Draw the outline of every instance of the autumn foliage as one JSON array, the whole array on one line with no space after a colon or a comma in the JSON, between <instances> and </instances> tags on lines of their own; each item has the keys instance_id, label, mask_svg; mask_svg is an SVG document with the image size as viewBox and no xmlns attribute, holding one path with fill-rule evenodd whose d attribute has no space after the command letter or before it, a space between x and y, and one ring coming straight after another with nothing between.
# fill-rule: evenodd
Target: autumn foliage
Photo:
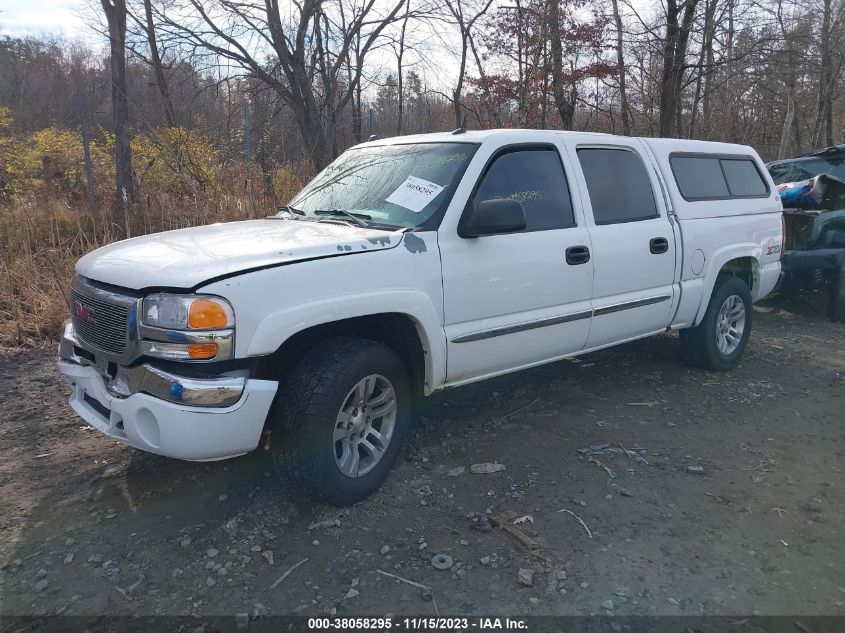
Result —
<instances>
[{"instance_id":1,"label":"autumn foliage","mask_svg":"<svg viewBox=\"0 0 845 633\"><path fill-rule=\"evenodd\" d=\"M27 134L14 134L11 110L0 107L0 320L0 348L31 343L55 336L66 315L66 295L75 261L86 252L110 242L130 236L200 224L265 216L292 196L310 175L310 167L306 162L277 166L266 181L258 170L248 174L242 161L225 161L209 134L198 129L164 128L133 137L132 146L139 198L127 218L116 216L112 209L114 172L113 139L105 130L97 130L89 144L94 186L93 195L88 193L84 147L80 130L49 127Z\"/></svg>"}]
</instances>

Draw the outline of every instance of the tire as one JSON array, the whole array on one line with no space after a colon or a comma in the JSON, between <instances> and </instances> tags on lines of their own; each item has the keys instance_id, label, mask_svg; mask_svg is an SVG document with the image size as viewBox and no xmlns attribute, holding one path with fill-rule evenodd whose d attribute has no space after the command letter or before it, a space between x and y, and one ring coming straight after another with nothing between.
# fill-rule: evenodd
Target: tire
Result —
<instances>
[{"instance_id":1,"label":"tire","mask_svg":"<svg viewBox=\"0 0 845 633\"><path fill-rule=\"evenodd\" d=\"M712 294L703 319L697 327L680 330L681 349L686 361L695 366L712 371L727 371L737 366L748 343L752 327L752 300L748 286L741 279L734 277L723 277L718 280Z\"/></svg>"},{"instance_id":2,"label":"tire","mask_svg":"<svg viewBox=\"0 0 845 633\"><path fill-rule=\"evenodd\" d=\"M291 369L280 389L268 419L271 436L271 451L277 474L315 498L337 506L353 504L372 494L386 478L396 459L408 434L411 409L411 390L407 369L397 354L387 346L371 340L345 337L327 340L310 349ZM394 396L392 412L377 417L372 414L390 410L390 388ZM363 396L363 403L373 406L369 413L360 405ZM374 458L381 448L380 458Z\"/></svg>"},{"instance_id":3,"label":"tire","mask_svg":"<svg viewBox=\"0 0 845 633\"><path fill-rule=\"evenodd\" d=\"M828 309L829 317L832 321L837 322L845 321L845 265L833 273L829 289L829 296Z\"/></svg>"}]
</instances>

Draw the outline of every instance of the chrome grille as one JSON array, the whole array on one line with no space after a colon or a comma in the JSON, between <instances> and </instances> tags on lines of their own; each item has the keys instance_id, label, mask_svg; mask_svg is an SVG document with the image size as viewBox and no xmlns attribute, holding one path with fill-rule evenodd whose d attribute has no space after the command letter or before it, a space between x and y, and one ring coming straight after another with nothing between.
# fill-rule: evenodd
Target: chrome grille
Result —
<instances>
[{"instance_id":1,"label":"chrome grille","mask_svg":"<svg viewBox=\"0 0 845 633\"><path fill-rule=\"evenodd\" d=\"M94 293L84 293L72 287L71 292L70 311L75 332L82 342L86 343L99 350L116 355L121 355L126 351L129 317L129 307L93 296Z\"/></svg>"}]
</instances>

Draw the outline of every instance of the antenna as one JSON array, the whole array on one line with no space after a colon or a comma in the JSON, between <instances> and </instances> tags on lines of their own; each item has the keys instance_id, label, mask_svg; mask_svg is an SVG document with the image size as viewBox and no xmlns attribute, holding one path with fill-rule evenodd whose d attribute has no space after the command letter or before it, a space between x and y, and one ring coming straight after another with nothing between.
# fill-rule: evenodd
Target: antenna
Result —
<instances>
[{"instance_id":1,"label":"antenna","mask_svg":"<svg viewBox=\"0 0 845 633\"><path fill-rule=\"evenodd\" d=\"M368 141L371 141L378 140L379 136L377 134L373 134L369 136Z\"/></svg>"},{"instance_id":2,"label":"antenna","mask_svg":"<svg viewBox=\"0 0 845 633\"><path fill-rule=\"evenodd\" d=\"M466 113L464 113L460 127L452 131L452 135L457 135L466 133Z\"/></svg>"}]
</instances>

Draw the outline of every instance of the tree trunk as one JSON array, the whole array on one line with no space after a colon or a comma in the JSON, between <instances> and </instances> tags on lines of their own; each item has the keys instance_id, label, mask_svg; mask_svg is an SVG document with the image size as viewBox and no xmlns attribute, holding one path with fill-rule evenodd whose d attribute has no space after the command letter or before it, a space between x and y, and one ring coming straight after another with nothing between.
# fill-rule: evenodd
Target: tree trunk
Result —
<instances>
[{"instance_id":1,"label":"tree trunk","mask_svg":"<svg viewBox=\"0 0 845 633\"><path fill-rule=\"evenodd\" d=\"M397 125L396 134L401 136L403 127L404 102L403 73L403 59L405 48L405 36L408 20L408 13L410 9L410 0L407 0L405 15L403 19L399 41L399 50L397 56L397 77L398 99Z\"/></svg>"},{"instance_id":2,"label":"tree trunk","mask_svg":"<svg viewBox=\"0 0 845 633\"><path fill-rule=\"evenodd\" d=\"M663 65L661 75L659 105L659 137L670 137L674 126L675 106L675 96L673 92L673 81L677 40L678 22L678 15L679 9L675 0L667 0L666 11L666 31L664 37L662 60Z\"/></svg>"},{"instance_id":3,"label":"tree trunk","mask_svg":"<svg viewBox=\"0 0 845 633\"><path fill-rule=\"evenodd\" d=\"M709 119L710 111L712 79L714 59L713 44L715 28L714 23L715 13L719 0L706 0L703 32L702 36L703 40L699 56L699 65L694 98L690 116L689 133L690 138L701 137L698 133L699 123L698 111L701 104L701 119L706 123Z\"/></svg>"},{"instance_id":4,"label":"tree trunk","mask_svg":"<svg viewBox=\"0 0 845 633\"><path fill-rule=\"evenodd\" d=\"M792 94L787 94L787 112L784 119L781 138L778 151L777 159L780 160L786 157L786 152L788 145L789 135L791 127L792 126L795 112L794 107L794 98Z\"/></svg>"},{"instance_id":5,"label":"tree trunk","mask_svg":"<svg viewBox=\"0 0 845 633\"><path fill-rule=\"evenodd\" d=\"M630 111L628 102L626 86L626 73L623 44L623 24L618 4L618 0L612 0L612 5L616 31L617 66L621 115L623 131L623 135L630 135L631 127Z\"/></svg>"},{"instance_id":6,"label":"tree trunk","mask_svg":"<svg viewBox=\"0 0 845 633\"><path fill-rule=\"evenodd\" d=\"M815 123L813 128L812 145L817 149L822 142L823 134L828 146L832 145L832 65L830 39L831 33L831 8L832 0L824 0L820 40L820 69ZM830 117L830 124L826 123Z\"/></svg>"},{"instance_id":7,"label":"tree trunk","mask_svg":"<svg viewBox=\"0 0 845 633\"><path fill-rule=\"evenodd\" d=\"M702 101L702 120L707 124L710 120L711 114L714 55L713 44L715 36L715 13L719 0L710 0L706 6L704 46L706 52L705 61L705 72Z\"/></svg>"},{"instance_id":8,"label":"tree trunk","mask_svg":"<svg viewBox=\"0 0 845 633\"><path fill-rule=\"evenodd\" d=\"M146 20L146 33L151 56L151 60L156 78L157 87L161 96L168 127L176 127L177 124L173 104L169 92L158 47L153 18L152 5L152 0L144 0L144 5Z\"/></svg>"},{"instance_id":9,"label":"tree trunk","mask_svg":"<svg viewBox=\"0 0 845 633\"><path fill-rule=\"evenodd\" d=\"M468 36L465 29L462 24L461 29L461 52L457 82L456 87L453 93L453 106L455 118L455 129L462 127L462 114L461 97L466 65L466 60L468 49Z\"/></svg>"},{"instance_id":10,"label":"tree trunk","mask_svg":"<svg viewBox=\"0 0 845 633\"><path fill-rule=\"evenodd\" d=\"M456 128L462 127L463 115L461 100L462 90L465 77L468 49L473 27L476 21L484 15L490 7L493 0L487 0L480 10L467 20L465 15L461 0L446 0L446 4L455 20L461 32L461 51L456 88L453 93L453 105Z\"/></svg>"},{"instance_id":11,"label":"tree trunk","mask_svg":"<svg viewBox=\"0 0 845 633\"><path fill-rule=\"evenodd\" d=\"M112 114L115 137L116 183L115 199L117 208L123 209L125 228L129 234L127 205L134 202L135 196L132 168L129 132L129 110L126 77L126 53L125 49L126 37L127 15L125 0L100 0L108 22L110 46Z\"/></svg>"},{"instance_id":12,"label":"tree trunk","mask_svg":"<svg viewBox=\"0 0 845 633\"><path fill-rule=\"evenodd\" d=\"M686 55L689 37L695 11L698 0L685 0L683 7L683 15L680 24L678 20L682 8L676 4L676 0L668 0L666 7L666 31L663 52L663 67L661 77L659 131L660 137L670 137L678 134L679 118L682 107L682 95L683 77L686 66Z\"/></svg>"}]
</instances>

